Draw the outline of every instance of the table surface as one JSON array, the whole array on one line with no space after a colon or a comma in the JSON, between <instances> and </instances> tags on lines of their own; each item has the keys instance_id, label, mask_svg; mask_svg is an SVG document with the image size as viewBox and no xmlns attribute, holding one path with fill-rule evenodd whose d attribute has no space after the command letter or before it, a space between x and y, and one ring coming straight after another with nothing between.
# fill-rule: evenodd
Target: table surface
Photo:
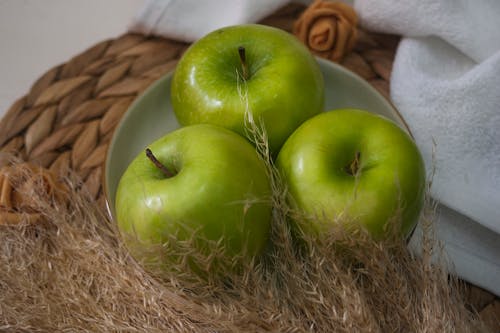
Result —
<instances>
[{"instance_id":1,"label":"table surface","mask_svg":"<svg viewBox=\"0 0 500 333\"><path fill-rule=\"evenodd\" d=\"M15 100L23 96L30 88L34 81L49 69L62 63L96 43L105 39L115 37L125 32L132 19L143 4L145 0L108 0L104 1L92 0L0 0L0 119Z\"/></svg>"}]
</instances>

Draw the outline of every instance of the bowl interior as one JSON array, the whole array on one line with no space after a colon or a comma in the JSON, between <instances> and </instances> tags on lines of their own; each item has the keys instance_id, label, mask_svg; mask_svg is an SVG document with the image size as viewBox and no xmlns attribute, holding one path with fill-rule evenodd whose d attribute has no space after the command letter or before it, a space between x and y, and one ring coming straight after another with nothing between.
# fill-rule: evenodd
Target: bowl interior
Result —
<instances>
[{"instance_id":1,"label":"bowl interior","mask_svg":"<svg viewBox=\"0 0 500 333\"><path fill-rule=\"evenodd\" d=\"M170 87L173 73L169 73L149 87L129 108L117 126L108 151L105 165L104 182L104 189L109 212L113 217L114 213L115 194L120 179L127 167L140 151L144 150L147 145L171 131L175 130L180 126L175 117L170 101ZM402 128L409 133L409 129L396 109L377 91L366 81L350 71L336 64L326 60L318 59L319 64L325 80L325 111L342 108L358 108L382 115L392 120Z\"/></svg>"}]
</instances>

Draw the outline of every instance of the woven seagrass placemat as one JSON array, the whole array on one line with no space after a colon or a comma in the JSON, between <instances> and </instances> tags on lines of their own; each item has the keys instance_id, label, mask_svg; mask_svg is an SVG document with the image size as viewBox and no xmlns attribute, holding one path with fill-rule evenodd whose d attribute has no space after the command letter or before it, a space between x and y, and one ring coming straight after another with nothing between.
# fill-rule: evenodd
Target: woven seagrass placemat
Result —
<instances>
[{"instance_id":1,"label":"woven seagrass placemat","mask_svg":"<svg viewBox=\"0 0 500 333\"><path fill-rule=\"evenodd\" d=\"M49 70L34 83L28 93L13 104L0 122L0 151L14 154L23 160L38 164L58 174L70 169L78 174L93 197L104 207L105 201L102 185L103 170L107 149L114 131L122 116L135 99L139 95L155 81L174 68L178 60L189 45L168 39L132 34L125 34L114 39L102 41L66 62ZM395 51L399 41L399 36L378 34L360 30L354 50L339 63L364 78L389 100L389 82ZM500 300L487 292L468 284L467 289L469 303L487 321L496 320L500 313ZM291 3L260 23L278 27L291 32L293 23L306 7Z\"/></svg>"}]
</instances>

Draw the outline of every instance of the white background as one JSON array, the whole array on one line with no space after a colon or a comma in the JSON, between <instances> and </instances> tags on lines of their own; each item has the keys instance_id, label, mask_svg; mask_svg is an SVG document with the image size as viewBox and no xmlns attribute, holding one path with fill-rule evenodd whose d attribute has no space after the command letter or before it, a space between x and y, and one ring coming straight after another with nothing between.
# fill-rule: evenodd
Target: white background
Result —
<instances>
[{"instance_id":1,"label":"white background","mask_svg":"<svg viewBox=\"0 0 500 333\"><path fill-rule=\"evenodd\" d=\"M13 102L28 92L33 82L49 69L66 61L97 43L106 39L116 37L126 32L127 28L133 17L139 10L145 0L0 0L0 119Z\"/></svg>"}]
</instances>

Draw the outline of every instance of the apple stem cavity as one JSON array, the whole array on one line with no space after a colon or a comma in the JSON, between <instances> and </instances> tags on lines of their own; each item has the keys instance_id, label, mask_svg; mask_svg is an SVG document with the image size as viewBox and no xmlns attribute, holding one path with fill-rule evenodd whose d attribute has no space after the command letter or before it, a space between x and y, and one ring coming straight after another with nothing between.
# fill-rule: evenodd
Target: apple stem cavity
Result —
<instances>
[{"instance_id":1,"label":"apple stem cavity","mask_svg":"<svg viewBox=\"0 0 500 333\"><path fill-rule=\"evenodd\" d=\"M357 176L358 173L360 168L360 161L361 153L358 151L357 151L354 159L349 165L345 167L345 171L350 175L353 176Z\"/></svg>"},{"instance_id":2,"label":"apple stem cavity","mask_svg":"<svg viewBox=\"0 0 500 333\"><path fill-rule=\"evenodd\" d=\"M242 69L242 76L245 81L249 79L248 67L246 59L246 51L244 47L243 46L239 46L238 48L238 52Z\"/></svg>"},{"instance_id":3,"label":"apple stem cavity","mask_svg":"<svg viewBox=\"0 0 500 333\"><path fill-rule=\"evenodd\" d=\"M147 147L145 151L146 155L157 168L161 170L164 175L168 178L170 178L174 176L175 174L173 173L163 164L155 157L152 151L148 148Z\"/></svg>"}]
</instances>

